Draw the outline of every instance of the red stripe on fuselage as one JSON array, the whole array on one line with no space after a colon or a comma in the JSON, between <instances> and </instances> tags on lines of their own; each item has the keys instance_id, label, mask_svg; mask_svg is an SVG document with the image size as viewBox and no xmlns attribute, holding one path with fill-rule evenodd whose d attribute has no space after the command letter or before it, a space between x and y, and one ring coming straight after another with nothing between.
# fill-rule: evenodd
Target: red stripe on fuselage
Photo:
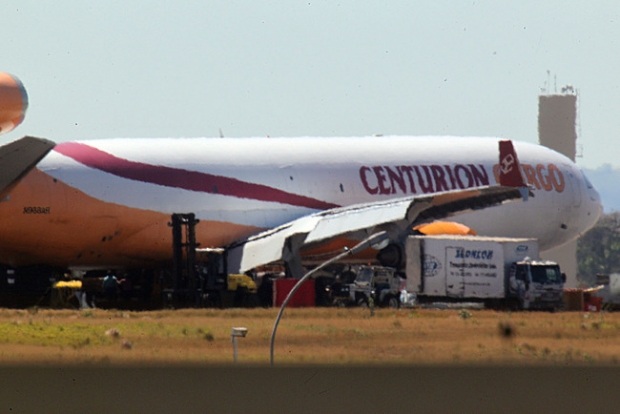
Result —
<instances>
[{"instance_id":1,"label":"red stripe on fuselage","mask_svg":"<svg viewBox=\"0 0 620 414\"><path fill-rule=\"evenodd\" d=\"M245 182L232 178L176 168L146 164L123 159L84 144L71 142L58 144L53 150L84 165L127 179L198 192L203 192L256 200L279 203L322 210L338 207L340 206L334 204L299 195L293 194L264 185Z\"/></svg>"}]
</instances>

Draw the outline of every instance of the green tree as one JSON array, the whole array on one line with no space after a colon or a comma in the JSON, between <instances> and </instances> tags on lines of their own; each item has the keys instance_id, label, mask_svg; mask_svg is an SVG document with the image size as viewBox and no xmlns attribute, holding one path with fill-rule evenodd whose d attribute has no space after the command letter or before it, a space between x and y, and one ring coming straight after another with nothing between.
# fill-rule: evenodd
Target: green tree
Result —
<instances>
[{"instance_id":1,"label":"green tree","mask_svg":"<svg viewBox=\"0 0 620 414\"><path fill-rule=\"evenodd\" d=\"M578 241L577 253L578 269L577 279L590 287L596 284L596 275L601 274L620 273L620 212L613 212L615 213L606 214L601 217L596 225L581 237Z\"/></svg>"}]
</instances>

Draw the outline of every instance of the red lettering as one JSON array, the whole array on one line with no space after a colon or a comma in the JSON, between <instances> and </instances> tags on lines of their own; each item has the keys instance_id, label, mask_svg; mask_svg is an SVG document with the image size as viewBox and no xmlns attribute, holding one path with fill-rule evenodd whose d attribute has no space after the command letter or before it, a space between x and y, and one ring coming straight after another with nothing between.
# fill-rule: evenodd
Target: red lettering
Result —
<instances>
[{"instance_id":1,"label":"red lettering","mask_svg":"<svg viewBox=\"0 0 620 414\"><path fill-rule=\"evenodd\" d=\"M553 186L558 193L563 192L565 187L565 181L562 173L555 164L549 164L548 168L549 174L549 178Z\"/></svg>"},{"instance_id":2,"label":"red lettering","mask_svg":"<svg viewBox=\"0 0 620 414\"><path fill-rule=\"evenodd\" d=\"M379 194L385 195L401 193L406 194L415 194L419 192L427 194L489 185L489 175L482 164L477 165L471 164L457 164L453 166L449 165L379 166L362 166L359 170L359 175L363 186L367 193L372 195ZM551 173L545 175L544 166L539 166L543 183L564 188L564 180L560 171L556 169L556 175L551 178ZM493 168L493 173L498 182L498 168L497 164Z\"/></svg>"},{"instance_id":3,"label":"red lettering","mask_svg":"<svg viewBox=\"0 0 620 414\"><path fill-rule=\"evenodd\" d=\"M410 189L411 193L415 194L416 192L416 188L414 180L412 174L413 168L410 166L403 166L399 167L401 171L404 171L407 175L410 187Z\"/></svg>"},{"instance_id":4,"label":"red lettering","mask_svg":"<svg viewBox=\"0 0 620 414\"><path fill-rule=\"evenodd\" d=\"M545 167L544 165L540 164L539 163L536 167L537 176L539 181L540 182L543 189L547 191L551 191L553 187L549 178L549 177L544 175Z\"/></svg>"},{"instance_id":5,"label":"red lettering","mask_svg":"<svg viewBox=\"0 0 620 414\"><path fill-rule=\"evenodd\" d=\"M498 185L500 181L500 168L499 164L495 164L493 167L493 172L495 179L495 181Z\"/></svg>"},{"instance_id":6,"label":"red lettering","mask_svg":"<svg viewBox=\"0 0 620 414\"><path fill-rule=\"evenodd\" d=\"M448 191L449 189L447 184L445 180L445 173L443 169L439 166L435 165L430 166L435 183L435 188L437 192L442 191Z\"/></svg>"},{"instance_id":7,"label":"red lettering","mask_svg":"<svg viewBox=\"0 0 620 414\"><path fill-rule=\"evenodd\" d=\"M483 165L481 163L477 168L474 164L469 164L468 166L473 177L474 181L476 187L481 186L489 186L489 178L487 173Z\"/></svg>"},{"instance_id":8,"label":"red lettering","mask_svg":"<svg viewBox=\"0 0 620 414\"><path fill-rule=\"evenodd\" d=\"M531 185L535 185L536 189L541 189L541 187L540 183L539 183L536 175L536 171L531 165L527 164L522 164L522 167L526 177L527 182Z\"/></svg>"},{"instance_id":9,"label":"red lettering","mask_svg":"<svg viewBox=\"0 0 620 414\"><path fill-rule=\"evenodd\" d=\"M460 189L469 188L473 186L473 178L471 172L463 165L457 164L455 168L455 176L457 184ZM466 185L461 178L465 178L467 182Z\"/></svg>"},{"instance_id":10,"label":"red lettering","mask_svg":"<svg viewBox=\"0 0 620 414\"><path fill-rule=\"evenodd\" d=\"M397 173L389 167L385 166L384 168L390 180L391 188L391 193L394 194L398 191L396 189L395 182L399 186L402 192L406 194L407 191L405 182L402 171L400 167L396 167L397 169Z\"/></svg>"},{"instance_id":11,"label":"red lettering","mask_svg":"<svg viewBox=\"0 0 620 414\"><path fill-rule=\"evenodd\" d=\"M377 194L379 190L378 191L378 187L374 187L374 188L369 185L367 178L366 173L370 171L370 167L364 166L359 169L360 178L365 189L369 194Z\"/></svg>"},{"instance_id":12,"label":"red lettering","mask_svg":"<svg viewBox=\"0 0 620 414\"><path fill-rule=\"evenodd\" d=\"M383 169L384 168L380 166L376 166L372 168L376 175L379 187L379 193L382 194L390 194L392 189L385 187L385 183L387 179L387 178L384 173Z\"/></svg>"},{"instance_id":13,"label":"red lettering","mask_svg":"<svg viewBox=\"0 0 620 414\"><path fill-rule=\"evenodd\" d=\"M413 166L414 170L415 170L420 188L423 193L430 193L434 192L433 184L428 166L422 166L421 168L424 172L426 180L425 182L420 172L420 168L418 166Z\"/></svg>"},{"instance_id":14,"label":"red lettering","mask_svg":"<svg viewBox=\"0 0 620 414\"><path fill-rule=\"evenodd\" d=\"M455 189L456 188L455 179L453 172L450 166L448 165L444 165L444 168L448 175L450 181L451 187L451 189Z\"/></svg>"}]
</instances>

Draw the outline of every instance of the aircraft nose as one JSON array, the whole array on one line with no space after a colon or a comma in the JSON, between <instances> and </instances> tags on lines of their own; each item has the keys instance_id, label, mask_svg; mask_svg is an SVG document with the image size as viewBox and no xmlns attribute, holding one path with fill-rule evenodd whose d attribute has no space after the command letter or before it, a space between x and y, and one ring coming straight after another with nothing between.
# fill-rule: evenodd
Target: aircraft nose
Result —
<instances>
[{"instance_id":1,"label":"aircraft nose","mask_svg":"<svg viewBox=\"0 0 620 414\"><path fill-rule=\"evenodd\" d=\"M590 182L585 175L583 175L586 186L587 191L586 192L587 196L586 197L585 204L587 216L587 225L585 231L586 231L595 225L603 213L603 206L601 197L599 193L596 189Z\"/></svg>"}]
</instances>

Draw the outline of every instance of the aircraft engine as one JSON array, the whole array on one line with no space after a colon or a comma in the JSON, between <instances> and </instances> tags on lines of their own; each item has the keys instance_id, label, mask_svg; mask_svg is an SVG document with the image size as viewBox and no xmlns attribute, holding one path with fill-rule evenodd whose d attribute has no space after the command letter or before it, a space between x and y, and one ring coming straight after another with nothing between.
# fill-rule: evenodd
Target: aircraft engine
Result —
<instances>
[{"instance_id":1,"label":"aircraft engine","mask_svg":"<svg viewBox=\"0 0 620 414\"><path fill-rule=\"evenodd\" d=\"M28 97L25 89L21 81L16 77L9 74L0 72L0 134L6 133L10 131L20 124L23 120L28 106Z\"/></svg>"}]
</instances>

